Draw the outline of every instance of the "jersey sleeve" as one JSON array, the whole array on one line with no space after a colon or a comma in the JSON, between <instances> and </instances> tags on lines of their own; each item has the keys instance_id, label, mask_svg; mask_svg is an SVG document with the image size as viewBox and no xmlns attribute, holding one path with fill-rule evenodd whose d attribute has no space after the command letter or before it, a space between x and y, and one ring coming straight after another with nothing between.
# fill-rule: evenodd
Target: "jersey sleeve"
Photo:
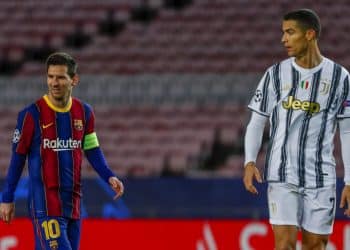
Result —
<instances>
[{"instance_id":1,"label":"jersey sleeve","mask_svg":"<svg viewBox=\"0 0 350 250\"><path fill-rule=\"evenodd\" d=\"M2 202L14 202L14 193L23 170L25 164L26 156L29 152L32 139L34 131L34 121L32 116L28 111L23 111L18 114L17 124L13 135L12 144L12 153L11 160L9 166L7 175L5 181L4 188L2 194Z\"/></svg>"},{"instance_id":2,"label":"jersey sleeve","mask_svg":"<svg viewBox=\"0 0 350 250\"><path fill-rule=\"evenodd\" d=\"M27 155L30 150L30 149L32 142L34 131L35 124L34 119L31 113L25 110L19 113L17 120L17 124L13 135L12 144L12 148L13 152L20 154Z\"/></svg>"},{"instance_id":3,"label":"jersey sleeve","mask_svg":"<svg viewBox=\"0 0 350 250\"><path fill-rule=\"evenodd\" d=\"M248 108L262 115L269 117L272 111L276 101L276 97L273 85L271 74L271 70L269 69L268 69L260 81L254 95L251 100L248 106Z\"/></svg>"},{"instance_id":4,"label":"jersey sleeve","mask_svg":"<svg viewBox=\"0 0 350 250\"><path fill-rule=\"evenodd\" d=\"M99 144L97 135L95 131L95 116L93 111L91 107L87 105L85 106L86 120L86 124L84 137L83 142L83 149L86 150L92 149L100 146L99 145Z\"/></svg>"},{"instance_id":5,"label":"jersey sleeve","mask_svg":"<svg viewBox=\"0 0 350 250\"><path fill-rule=\"evenodd\" d=\"M102 151L99 145L98 139L94 128L95 118L94 112L90 106L86 105L86 123L85 134L83 142L83 148L86 156L89 162L94 169L99 175L102 179L108 183L110 177L115 175L109 167Z\"/></svg>"},{"instance_id":6,"label":"jersey sleeve","mask_svg":"<svg viewBox=\"0 0 350 250\"><path fill-rule=\"evenodd\" d=\"M350 94L349 87L350 89L349 82L349 75L347 72L345 79L344 77L343 86L341 100L342 101L340 107L338 111L337 118L350 118Z\"/></svg>"}]
</instances>

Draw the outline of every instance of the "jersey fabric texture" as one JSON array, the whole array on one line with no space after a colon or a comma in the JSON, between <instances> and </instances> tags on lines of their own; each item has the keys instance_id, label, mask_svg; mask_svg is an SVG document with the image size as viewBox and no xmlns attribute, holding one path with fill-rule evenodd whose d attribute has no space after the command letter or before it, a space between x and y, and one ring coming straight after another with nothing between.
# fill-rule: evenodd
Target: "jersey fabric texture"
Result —
<instances>
[{"instance_id":1,"label":"jersey fabric texture","mask_svg":"<svg viewBox=\"0 0 350 250\"><path fill-rule=\"evenodd\" d=\"M335 161L333 155L333 140L337 125L337 118L350 118L349 74L345 68L324 57L321 63L316 67L309 69L302 68L296 64L294 58L289 58L270 67L265 73L248 107L255 112L268 117L270 121L270 139L267 151L264 176L268 182L284 182L307 188L323 187L335 184Z\"/></svg>"},{"instance_id":2,"label":"jersey fabric texture","mask_svg":"<svg viewBox=\"0 0 350 250\"><path fill-rule=\"evenodd\" d=\"M89 105L75 98L71 98L69 104L66 109L60 109L52 105L47 96L45 96L19 112L17 123L13 138L12 157L3 195L3 202L13 202L14 191L27 157L30 184L29 189L29 210L32 218L39 218L49 216L61 216L67 218L80 219L81 187L81 168L83 152L84 150L89 161L106 182L113 174L108 167L100 150L94 127L94 113Z\"/></svg>"}]
</instances>

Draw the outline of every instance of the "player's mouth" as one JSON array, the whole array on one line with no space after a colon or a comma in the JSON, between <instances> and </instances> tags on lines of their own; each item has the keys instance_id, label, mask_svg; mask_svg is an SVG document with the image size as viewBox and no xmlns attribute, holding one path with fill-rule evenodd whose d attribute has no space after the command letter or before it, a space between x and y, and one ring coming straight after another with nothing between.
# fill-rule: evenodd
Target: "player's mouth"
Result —
<instances>
[{"instance_id":1,"label":"player's mouth","mask_svg":"<svg viewBox=\"0 0 350 250\"><path fill-rule=\"evenodd\" d=\"M288 53L292 51L292 47L288 46L285 46L285 50L286 49Z\"/></svg>"},{"instance_id":2,"label":"player's mouth","mask_svg":"<svg viewBox=\"0 0 350 250\"><path fill-rule=\"evenodd\" d=\"M53 94L60 94L61 93L60 89L53 89L51 90Z\"/></svg>"}]
</instances>

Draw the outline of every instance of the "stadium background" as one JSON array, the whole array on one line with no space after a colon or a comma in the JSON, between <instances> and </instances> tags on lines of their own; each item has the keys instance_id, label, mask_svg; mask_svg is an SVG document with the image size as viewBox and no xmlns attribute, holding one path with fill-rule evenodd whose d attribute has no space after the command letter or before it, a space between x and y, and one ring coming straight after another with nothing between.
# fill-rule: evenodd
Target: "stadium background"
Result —
<instances>
[{"instance_id":1,"label":"stadium background","mask_svg":"<svg viewBox=\"0 0 350 250\"><path fill-rule=\"evenodd\" d=\"M323 54L349 68L350 63L349 4L346 0L331 1L245 0L72 0L64 1L16 0L10 1L0 0L0 167L1 185L6 172L10 155L10 144L18 110L41 96L46 89L44 60L53 50L65 51L73 55L79 63L80 84L72 94L94 105L96 115L96 130L109 164L124 181L127 193L115 203L106 185L98 180L91 167L84 161L84 224L81 249L186 249L203 250L226 249L272 249L271 228L266 224L267 208L263 185L259 186L260 195L257 199L245 192L241 181L243 162L243 134L249 115L246 106L259 79L266 68L286 56L280 43L281 31L281 16L287 11L301 7L313 8L320 15L323 26L320 44ZM9 226L0 224L0 250L32 249L31 228L26 219L27 178L23 178L18 186L16 214L19 219ZM338 208L336 228L329 249L350 249L350 225ZM343 175L338 144L335 150L338 177ZM263 167L265 145L259 158L259 168Z\"/></svg>"}]
</instances>

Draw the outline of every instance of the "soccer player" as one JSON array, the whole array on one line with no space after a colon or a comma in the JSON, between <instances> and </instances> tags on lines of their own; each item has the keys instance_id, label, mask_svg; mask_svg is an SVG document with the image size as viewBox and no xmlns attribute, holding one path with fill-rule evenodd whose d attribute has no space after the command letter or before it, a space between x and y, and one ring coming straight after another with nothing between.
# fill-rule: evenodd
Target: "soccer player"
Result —
<instances>
[{"instance_id":1,"label":"soccer player","mask_svg":"<svg viewBox=\"0 0 350 250\"><path fill-rule=\"evenodd\" d=\"M71 96L73 88L78 85L79 79L77 72L77 64L71 56L65 53L58 52L50 55L46 62L48 93L34 103L20 111L13 137L12 156L2 196L2 202L0 206L0 215L3 221L10 223L14 216L15 205L14 200L14 193L27 158L28 160L29 184L29 192L28 203L30 216L33 224L35 237L35 249L58 249L77 250L79 246L81 219L81 168L83 151L88 160L100 177L106 181L116 193L115 199L119 197L124 193L123 183L117 178L108 166L100 147L94 128L94 113L89 105Z\"/></svg>"},{"instance_id":2,"label":"soccer player","mask_svg":"<svg viewBox=\"0 0 350 250\"><path fill-rule=\"evenodd\" d=\"M350 217L350 153L350 109L349 76L348 71L338 64L321 55L318 45L321 30L320 19L314 11L307 9L301 9L285 14L282 23L282 36L281 41L287 51L289 58L270 67L264 74L248 107L252 110L252 115L246 130L245 141L245 167L243 180L246 190L254 194L258 194L254 181L262 182L262 178L256 166L257 155L261 146L264 127L268 118L270 122L270 138L266 155L264 175L268 183L268 201L270 222L273 228L275 245L275 249L296 249L298 228L302 233L302 249L325 249L330 235L333 229L336 201L336 191L335 186L336 178L335 163L333 155L333 139L338 125L340 132L342 153L345 172L345 184L341 197L340 207L345 209L345 214Z\"/></svg>"}]
</instances>

